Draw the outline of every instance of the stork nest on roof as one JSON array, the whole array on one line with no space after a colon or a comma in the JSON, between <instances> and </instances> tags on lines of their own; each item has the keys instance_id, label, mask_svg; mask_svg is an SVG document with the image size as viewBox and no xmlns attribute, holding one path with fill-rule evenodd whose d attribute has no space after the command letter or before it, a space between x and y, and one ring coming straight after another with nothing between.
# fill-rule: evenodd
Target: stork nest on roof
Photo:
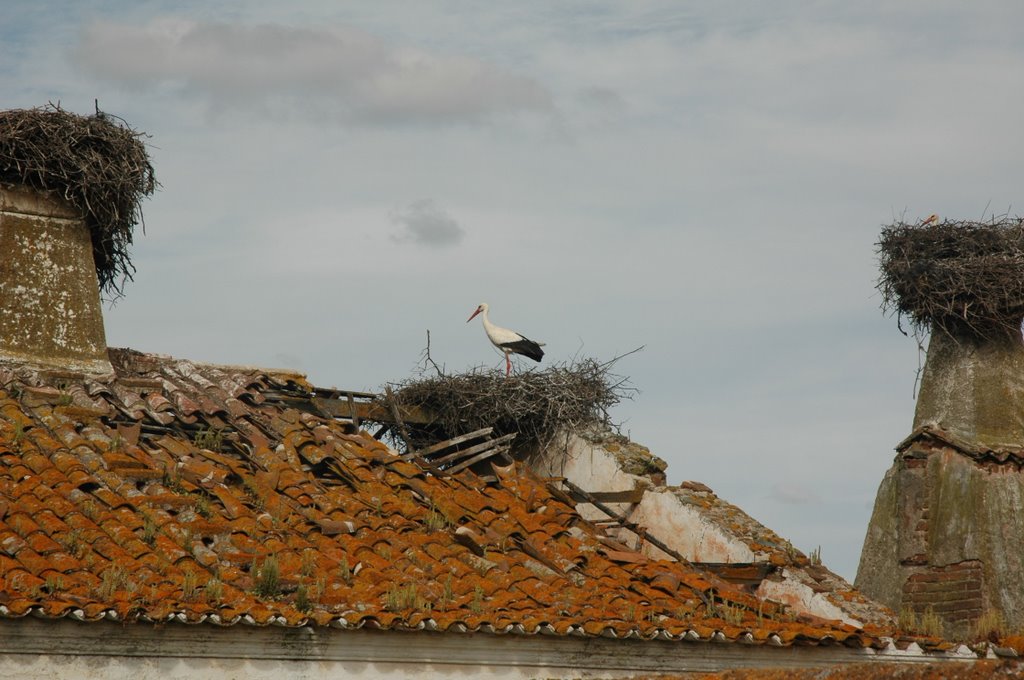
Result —
<instances>
[{"instance_id":1,"label":"stork nest on roof","mask_svg":"<svg viewBox=\"0 0 1024 680\"><path fill-rule=\"evenodd\" d=\"M0 182L23 185L58 194L82 211L86 225L90 230L97 273L101 291L119 296L126 281L132 279L135 269L128 255L135 225L143 221L141 198L152 194L158 185L141 134L129 127L121 118L98 111L90 117L74 114L52 105L41 108L0 111Z\"/></svg>"},{"instance_id":2,"label":"stork nest on roof","mask_svg":"<svg viewBox=\"0 0 1024 680\"><path fill-rule=\"evenodd\" d=\"M980 339L1018 335L1024 312L1024 219L1002 217L986 223L948 220L933 225L896 223L883 229L878 248L881 275L877 286L882 295L882 309L908 319L917 334L937 329L954 337Z\"/></svg>"},{"instance_id":3,"label":"stork nest on roof","mask_svg":"<svg viewBox=\"0 0 1024 680\"><path fill-rule=\"evenodd\" d=\"M494 437L516 432L513 448L520 451L546 447L561 432L596 425L611 426L609 410L624 398L631 398L636 389L628 385L628 379L609 372L617 358L604 363L588 358L551 366L543 370L532 370L506 377L504 371L477 367L463 374L447 375L438 369L438 376L412 379L390 385L392 395L378 397L384 407L390 409L393 400L396 407L418 407L431 414L433 421L425 425L406 424L411 446L417 449L482 428L494 427Z\"/></svg>"}]
</instances>

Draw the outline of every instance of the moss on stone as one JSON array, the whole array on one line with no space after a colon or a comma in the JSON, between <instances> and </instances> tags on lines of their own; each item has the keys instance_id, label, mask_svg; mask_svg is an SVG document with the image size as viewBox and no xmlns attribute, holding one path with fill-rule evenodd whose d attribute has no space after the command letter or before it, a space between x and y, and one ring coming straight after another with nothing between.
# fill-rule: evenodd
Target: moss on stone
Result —
<instances>
[{"instance_id":1,"label":"moss on stone","mask_svg":"<svg viewBox=\"0 0 1024 680\"><path fill-rule=\"evenodd\" d=\"M991 341L980 344L954 339L945 334L934 334L930 341L915 414L914 429L927 425L934 425L974 443L993 448L1024 445L1024 343L1004 341Z\"/></svg>"},{"instance_id":2,"label":"moss on stone","mask_svg":"<svg viewBox=\"0 0 1024 680\"><path fill-rule=\"evenodd\" d=\"M632 441L622 435L608 431L604 431L587 438L600 445L614 456L621 470L627 473L639 476L645 476L663 473L667 468L667 463L659 457L652 454L648 448Z\"/></svg>"}]
</instances>

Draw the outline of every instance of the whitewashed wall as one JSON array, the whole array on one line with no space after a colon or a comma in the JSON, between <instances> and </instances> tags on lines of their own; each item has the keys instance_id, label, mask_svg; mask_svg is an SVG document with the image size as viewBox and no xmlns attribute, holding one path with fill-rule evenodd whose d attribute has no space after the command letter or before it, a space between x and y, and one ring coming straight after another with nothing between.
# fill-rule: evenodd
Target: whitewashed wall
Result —
<instances>
[{"instance_id":1,"label":"whitewashed wall","mask_svg":"<svg viewBox=\"0 0 1024 680\"><path fill-rule=\"evenodd\" d=\"M522 635L410 632L267 627L239 624L227 627L173 623L161 625L26 619L0 619L0 679L130 680L283 680L352 677L375 678L475 678L622 678L637 674L705 672L736 667L805 667L869 661L932 662L943 659L964 661L976 658L968 651L939 657L924 655L919 650L875 652L841 647L773 647L768 645L620 640Z\"/></svg>"}]
</instances>

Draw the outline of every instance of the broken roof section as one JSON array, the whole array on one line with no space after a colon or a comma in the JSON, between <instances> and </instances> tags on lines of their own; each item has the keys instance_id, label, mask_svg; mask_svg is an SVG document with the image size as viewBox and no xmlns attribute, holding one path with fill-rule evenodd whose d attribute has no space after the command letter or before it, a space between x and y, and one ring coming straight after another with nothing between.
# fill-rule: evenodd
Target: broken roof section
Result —
<instances>
[{"instance_id":1,"label":"broken roof section","mask_svg":"<svg viewBox=\"0 0 1024 680\"><path fill-rule=\"evenodd\" d=\"M700 483L689 481L676 486L665 485L664 464L645 448L616 434L595 432L565 435L565 446L542 451L531 458L531 465L541 474L563 476L572 487L588 489L589 493L577 493L581 515L600 524L607 515L618 515L620 529L608 525L622 541L630 541L631 533L637 548L652 558L680 558L735 584L747 586L757 597L786 604L791 610L860 627L870 624L888 628L896 625L893 611L866 598L845 580L759 522ZM638 526L650 536L637 543L635 539Z\"/></svg>"},{"instance_id":2,"label":"broken roof section","mask_svg":"<svg viewBox=\"0 0 1024 680\"><path fill-rule=\"evenodd\" d=\"M0 365L0 616L132 621L210 623L567 635L688 641L727 641L779 646L802 645L892 649L892 630L868 625L862 628L795 613L682 560L643 558L579 515L570 499L517 464L496 467L487 479L468 469L451 476L430 474L344 421L316 413L314 388L299 374L252 368L205 365L123 350L110 351L115 374L102 378ZM940 652L953 646L931 638L896 644Z\"/></svg>"}]
</instances>

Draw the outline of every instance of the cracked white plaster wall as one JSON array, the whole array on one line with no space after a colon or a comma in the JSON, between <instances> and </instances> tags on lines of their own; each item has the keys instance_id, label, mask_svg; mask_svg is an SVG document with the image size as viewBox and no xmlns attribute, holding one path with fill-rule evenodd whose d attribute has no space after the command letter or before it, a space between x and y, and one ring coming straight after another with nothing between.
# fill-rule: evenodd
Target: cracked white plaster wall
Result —
<instances>
[{"instance_id":1,"label":"cracked white plaster wall","mask_svg":"<svg viewBox=\"0 0 1024 680\"><path fill-rule=\"evenodd\" d=\"M782 573L782 580L763 580L755 593L758 597L784 603L798 610L829 620L839 620L859 628L864 626L863 622L852 617L827 599L823 594L816 592L809 586L799 581L800 575L785 568Z\"/></svg>"}]
</instances>

